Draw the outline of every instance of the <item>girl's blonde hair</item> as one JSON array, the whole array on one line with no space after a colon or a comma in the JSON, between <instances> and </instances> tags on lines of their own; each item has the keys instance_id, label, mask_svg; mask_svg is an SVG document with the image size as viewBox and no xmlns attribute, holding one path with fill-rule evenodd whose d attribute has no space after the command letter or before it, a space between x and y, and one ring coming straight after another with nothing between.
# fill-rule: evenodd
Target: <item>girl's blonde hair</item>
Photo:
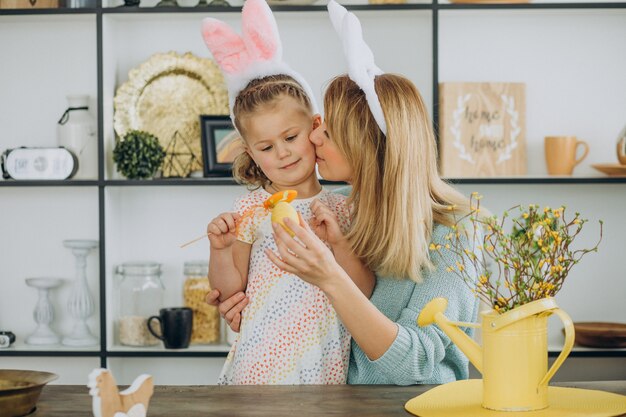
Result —
<instances>
[{"instance_id":1,"label":"girl's blonde hair","mask_svg":"<svg viewBox=\"0 0 626 417\"><path fill-rule=\"evenodd\" d=\"M233 108L234 124L245 142L245 123L255 112L272 105L280 96L286 96L294 98L312 115L313 109L311 101L301 85L290 76L279 74L252 80L237 96ZM234 159L232 167L233 176L238 183L244 184L250 189L257 189L270 184L271 182L255 163L247 152L243 152Z\"/></svg>"},{"instance_id":2,"label":"girl's blonde hair","mask_svg":"<svg viewBox=\"0 0 626 417\"><path fill-rule=\"evenodd\" d=\"M373 270L384 276L407 277L417 282L422 281L422 268L432 268L429 256L429 245L434 224L439 223L450 226L454 224L454 215L459 217L469 211L469 200L440 178L437 167L437 150L433 131L423 99L414 84L404 77L392 74L384 74L376 77L375 86L384 114L388 133L384 135L369 110L364 92L347 76L339 76L330 82L324 97L325 120L329 134L352 168L352 191L349 202L353 204L352 226L347 236L355 252Z\"/></svg>"}]
</instances>

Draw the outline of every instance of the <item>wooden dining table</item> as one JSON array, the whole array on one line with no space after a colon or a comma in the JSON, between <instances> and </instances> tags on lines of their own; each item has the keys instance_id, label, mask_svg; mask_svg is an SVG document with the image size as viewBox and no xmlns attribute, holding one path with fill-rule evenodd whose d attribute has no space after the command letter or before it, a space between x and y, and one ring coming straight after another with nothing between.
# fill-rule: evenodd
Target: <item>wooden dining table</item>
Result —
<instances>
[{"instance_id":1,"label":"wooden dining table","mask_svg":"<svg viewBox=\"0 0 626 417\"><path fill-rule=\"evenodd\" d=\"M148 411L148 417L183 417L192 416L228 417L327 416L374 416L378 417L411 416L404 408L404 404L410 399L436 386L432 385L404 386L366 385L300 386L156 386ZM36 410L31 416L40 417L92 417L91 407L92 399L86 386L74 385L49 385L44 388ZM604 381L602 382L585 382L555 383L550 385L601 390L626 395L626 381Z\"/></svg>"}]
</instances>

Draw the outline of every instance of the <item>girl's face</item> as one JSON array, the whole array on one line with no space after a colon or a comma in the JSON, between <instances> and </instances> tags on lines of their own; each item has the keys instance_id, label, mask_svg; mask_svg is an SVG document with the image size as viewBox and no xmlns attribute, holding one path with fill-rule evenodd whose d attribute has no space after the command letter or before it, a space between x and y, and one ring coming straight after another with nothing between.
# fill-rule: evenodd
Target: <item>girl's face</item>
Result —
<instances>
[{"instance_id":1,"label":"girl's face","mask_svg":"<svg viewBox=\"0 0 626 417\"><path fill-rule=\"evenodd\" d=\"M321 176L325 179L331 181L344 181L350 183L352 178L352 169L345 157L336 144L330 137L326 129L326 124L324 121L310 133L310 141L315 145L316 161L318 165L318 169Z\"/></svg>"},{"instance_id":2,"label":"girl's face","mask_svg":"<svg viewBox=\"0 0 626 417\"><path fill-rule=\"evenodd\" d=\"M321 122L319 115L314 116L310 115L306 108L293 98L288 96L281 96L270 106L248 117L245 126L245 140L248 153L272 183L280 187L292 187L303 184L308 180L316 180L315 171L315 148L309 140L310 133Z\"/></svg>"}]
</instances>

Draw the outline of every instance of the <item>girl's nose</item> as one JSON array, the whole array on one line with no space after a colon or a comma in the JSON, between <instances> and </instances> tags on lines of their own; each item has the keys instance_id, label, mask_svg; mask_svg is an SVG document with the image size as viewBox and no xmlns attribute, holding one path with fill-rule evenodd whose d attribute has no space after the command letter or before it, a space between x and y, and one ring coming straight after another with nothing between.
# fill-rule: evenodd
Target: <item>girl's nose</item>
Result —
<instances>
[{"instance_id":1,"label":"girl's nose","mask_svg":"<svg viewBox=\"0 0 626 417\"><path fill-rule=\"evenodd\" d=\"M289 147L283 144L277 146L277 151L278 157L282 159L291 155L291 150L290 152Z\"/></svg>"}]
</instances>

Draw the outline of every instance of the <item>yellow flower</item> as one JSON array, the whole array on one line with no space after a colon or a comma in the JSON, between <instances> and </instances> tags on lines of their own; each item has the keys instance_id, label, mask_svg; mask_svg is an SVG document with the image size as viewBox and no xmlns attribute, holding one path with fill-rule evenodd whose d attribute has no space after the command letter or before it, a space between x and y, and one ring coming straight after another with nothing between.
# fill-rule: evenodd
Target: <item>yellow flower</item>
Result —
<instances>
[{"instance_id":1,"label":"yellow flower","mask_svg":"<svg viewBox=\"0 0 626 417\"><path fill-rule=\"evenodd\" d=\"M580 224L580 220L578 219L576 219L572 222L575 224Z\"/></svg>"},{"instance_id":2,"label":"yellow flower","mask_svg":"<svg viewBox=\"0 0 626 417\"><path fill-rule=\"evenodd\" d=\"M479 280L480 283L484 284L488 282L488 279L486 275L480 275Z\"/></svg>"},{"instance_id":3,"label":"yellow flower","mask_svg":"<svg viewBox=\"0 0 626 417\"><path fill-rule=\"evenodd\" d=\"M433 243L432 242L429 246L429 250L436 250L436 245Z\"/></svg>"},{"instance_id":4,"label":"yellow flower","mask_svg":"<svg viewBox=\"0 0 626 417\"><path fill-rule=\"evenodd\" d=\"M522 216L525 220L526 219L529 217L529 214L525 212L524 212Z\"/></svg>"},{"instance_id":5,"label":"yellow flower","mask_svg":"<svg viewBox=\"0 0 626 417\"><path fill-rule=\"evenodd\" d=\"M464 271L464 265L459 262L456 262L456 264L458 268L458 269L460 272Z\"/></svg>"},{"instance_id":6,"label":"yellow flower","mask_svg":"<svg viewBox=\"0 0 626 417\"><path fill-rule=\"evenodd\" d=\"M445 244L445 248L448 249L452 248L451 247L449 244Z\"/></svg>"},{"instance_id":7,"label":"yellow flower","mask_svg":"<svg viewBox=\"0 0 626 417\"><path fill-rule=\"evenodd\" d=\"M455 269L451 266L448 266L446 269L447 272L453 272L454 270Z\"/></svg>"},{"instance_id":8,"label":"yellow flower","mask_svg":"<svg viewBox=\"0 0 626 417\"><path fill-rule=\"evenodd\" d=\"M544 213L546 213L550 211L551 210L549 206L545 206L547 207L544 207Z\"/></svg>"}]
</instances>

